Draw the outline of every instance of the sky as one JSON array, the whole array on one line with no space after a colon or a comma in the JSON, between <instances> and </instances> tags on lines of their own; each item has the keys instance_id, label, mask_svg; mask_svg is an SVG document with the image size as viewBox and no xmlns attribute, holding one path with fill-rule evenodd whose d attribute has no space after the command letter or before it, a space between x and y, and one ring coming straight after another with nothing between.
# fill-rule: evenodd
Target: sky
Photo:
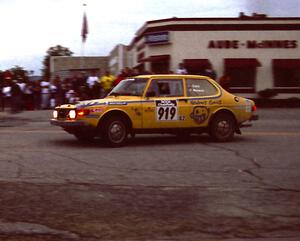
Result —
<instances>
[{"instance_id":1,"label":"sky","mask_svg":"<svg viewBox=\"0 0 300 241\"><path fill-rule=\"evenodd\" d=\"M32 70L38 75L42 66L42 61L48 49L53 46L60 45L69 48L77 57L83 54L87 56L107 56L112 49L118 44L129 44L138 30L146 21L174 17L237 17L240 11L250 15L254 12L267 14L272 17L300 17L300 0L123 0L18 0L0 0L0 27L1 31L0 44L0 70L6 70L17 65L22 67L26 70ZM81 30L84 10L87 15L89 32L84 48L81 39Z\"/></svg>"}]
</instances>

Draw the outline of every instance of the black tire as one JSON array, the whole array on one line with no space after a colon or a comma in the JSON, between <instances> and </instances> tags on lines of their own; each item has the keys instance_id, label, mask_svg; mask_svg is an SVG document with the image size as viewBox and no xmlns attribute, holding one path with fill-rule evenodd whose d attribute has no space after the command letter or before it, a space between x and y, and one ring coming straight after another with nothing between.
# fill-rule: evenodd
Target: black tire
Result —
<instances>
[{"instance_id":1,"label":"black tire","mask_svg":"<svg viewBox=\"0 0 300 241\"><path fill-rule=\"evenodd\" d=\"M124 145L127 141L128 132L128 127L126 122L123 118L115 116L110 117L104 121L103 125L101 128L101 135L107 145L111 147L119 147Z\"/></svg>"},{"instance_id":2,"label":"black tire","mask_svg":"<svg viewBox=\"0 0 300 241\"><path fill-rule=\"evenodd\" d=\"M219 113L214 116L210 124L209 131L210 136L216 141L219 142L225 142L232 141L234 136L235 130L235 120L233 115L229 113Z\"/></svg>"}]
</instances>

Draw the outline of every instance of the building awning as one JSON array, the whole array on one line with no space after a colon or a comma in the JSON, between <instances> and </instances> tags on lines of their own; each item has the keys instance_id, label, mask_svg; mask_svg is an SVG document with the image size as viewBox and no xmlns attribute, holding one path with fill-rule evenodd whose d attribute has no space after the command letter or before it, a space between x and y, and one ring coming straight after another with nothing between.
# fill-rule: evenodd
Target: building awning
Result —
<instances>
[{"instance_id":1,"label":"building awning","mask_svg":"<svg viewBox=\"0 0 300 241\"><path fill-rule=\"evenodd\" d=\"M191 68L207 68L212 65L208 59L184 59L183 62L185 67L188 68L190 67Z\"/></svg>"},{"instance_id":2,"label":"building awning","mask_svg":"<svg viewBox=\"0 0 300 241\"><path fill-rule=\"evenodd\" d=\"M273 62L273 67L276 68L293 69L297 69L299 68L300 70L300 59L274 59L272 60Z\"/></svg>"},{"instance_id":3,"label":"building awning","mask_svg":"<svg viewBox=\"0 0 300 241\"><path fill-rule=\"evenodd\" d=\"M138 62L165 62L170 60L170 55L154 55L152 56L150 56L142 59Z\"/></svg>"},{"instance_id":4,"label":"building awning","mask_svg":"<svg viewBox=\"0 0 300 241\"><path fill-rule=\"evenodd\" d=\"M261 63L255 58L226 58L225 57L224 62L225 67L233 68L242 67L260 67L261 65Z\"/></svg>"}]
</instances>

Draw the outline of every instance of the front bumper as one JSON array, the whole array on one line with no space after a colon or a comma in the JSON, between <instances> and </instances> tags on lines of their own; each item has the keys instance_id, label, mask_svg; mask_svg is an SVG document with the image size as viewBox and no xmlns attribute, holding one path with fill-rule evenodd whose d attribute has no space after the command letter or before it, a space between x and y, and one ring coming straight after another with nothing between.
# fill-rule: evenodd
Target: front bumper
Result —
<instances>
[{"instance_id":1,"label":"front bumper","mask_svg":"<svg viewBox=\"0 0 300 241\"><path fill-rule=\"evenodd\" d=\"M86 125L86 123L82 121L74 120L63 120L51 119L50 122L52 125L59 126L64 128L77 127L85 127Z\"/></svg>"}]
</instances>

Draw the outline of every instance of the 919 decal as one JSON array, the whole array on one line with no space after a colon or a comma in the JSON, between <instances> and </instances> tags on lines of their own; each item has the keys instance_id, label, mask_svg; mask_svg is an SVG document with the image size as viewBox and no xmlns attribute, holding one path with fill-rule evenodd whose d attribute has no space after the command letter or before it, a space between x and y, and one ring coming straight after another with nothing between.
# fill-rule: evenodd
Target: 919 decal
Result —
<instances>
[{"instance_id":1,"label":"919 decal","mask_svg":"<svg viewBox=\"0 0 300 241\"><path fill-rule=\"evenodd\" d=\"M156 101L156 119L159 121L177 121L178 119L178 114L177 101L175 100L158 100L160 101Z\"/></svg>"}]
</instances>

